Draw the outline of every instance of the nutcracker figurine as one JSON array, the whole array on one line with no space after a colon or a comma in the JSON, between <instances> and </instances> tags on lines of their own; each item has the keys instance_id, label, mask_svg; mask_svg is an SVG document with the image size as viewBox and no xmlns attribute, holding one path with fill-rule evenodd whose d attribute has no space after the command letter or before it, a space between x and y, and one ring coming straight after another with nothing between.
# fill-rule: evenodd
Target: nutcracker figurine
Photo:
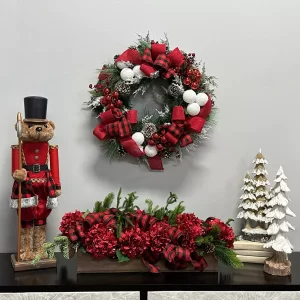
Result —
<instances>
[{"instance_id":1,"label":"nutcracker figurine","mask_svg":"<svg viewBox=\"0 0 300 300\"><path fill-rule=\"evenodd\" d=\"M48 100L43 97L32 96L24 98L25 119L21 120L19 113L16 128L19 139L19 145L12 145L12 176L14 181L10 203L10 207L18 209L19 225L18 257L16 261L21 262L31 261L35 256L41 254L43 249L43 245L46 241L46 221L53 208L57 207L57 197L61 195L61 189L59 173L58 146L49 145L49 141L53 138L55 126L53 122L46 119L47 107ZM46 256L41 258L46 259Z\"/></svg>"}]
</instances>

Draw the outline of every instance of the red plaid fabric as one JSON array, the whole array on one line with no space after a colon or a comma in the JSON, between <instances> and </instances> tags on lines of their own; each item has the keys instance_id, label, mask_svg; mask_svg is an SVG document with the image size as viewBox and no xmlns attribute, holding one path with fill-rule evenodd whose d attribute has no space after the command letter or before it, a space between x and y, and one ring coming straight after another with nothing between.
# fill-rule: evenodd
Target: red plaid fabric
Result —
<instances>
[{"instance_id":1,"label":"red plaid fabric","mask_svg":"<svg viewBox=\"0 0 300 300\"><path fill-rule=\"evenodd\" d=\"M182 138L181 136L180 143L180 147L185 147L190 144L194 142L193 141L190 135L189 134L185 134Z\"/></svg>"},{"instance_id":2,"label":"red plaid fabric","mask_svg":"<svg viewBox=\"0 0 300 300\"><path fill-rule=\"evenodd\" d=\"M191 255L192 259L192 261L191 261L195 269L201 272L207 267L207 263L205 259L201 256L196 253L192 253Z\"/></svg>"},{"instance_id":3,"label":"red plaid fabric","mask_svg":"<svg viewBox=\"0 0 300 300\"><path fill-rule=\"evenodd\" d=\"M184 124L177 122L175 123L173 123L169 126L168 131L169 132L175 137L178 139L179 139L182 134L184 130Z\"/></svg>"},{"instance_id":4,"label":"red plaid fabric","mask_svg":"<svg viewBox=\"0 0 300 300\"><path fill-rule=\"evenodd\" d=\"M168 261L168 267L175 270L187 268L189 262L193 264L194 268L199 271L203 271L207 266L207 264L204 258L194 253L191 254L190 251L179 246L179 242L182 235L181 231L175 228L170 228L169 232L172 243L168 244L164 250L163 253L164 258Z\"/></svg>"},{"instance_id":5,"label":"red plaid fabric","mask_svg":"<svg viewBox=\"0 0 300 300\"><path fill-rule=\"evenodd\" d=\"M160 67L165 70L168 70L171 62L170 61L166 55L167 54L159 54L154 63L154 65Z\"/></svg>"},{"instance_id":6,"label":"red plaid fabric","mask_svg":"<svg viewBox=\"0 0 300 300\"><path fill-rule=\"evenodd\" d=\"M122 119L122 120L111 123L106 125L106 129L107 133L110 137L124 137L129 136L132 134L132 130L130 122L125 118Z\"/></svg>"},{"instance_id":7,"label":"red plaid fabric","mask_svg":"<svg viewBox=\"0 0 300 300\"><path fill-rule=\"evenodd\" d=\"M151 273L158 273L160 272L160 268L154 265L161 259L161 255L156 253L151 252L153 251L147 250L149 251L144 252L142 258L143 263L148 267Z\"/></svg>"},{"instance_id":8,"label":"red plaid fabric","mask_svg":"<svg viewBox=\"0 0 300 300\"><path fill-rule=\"evenodd\" d=\"M32 182L30 178L30 172L27 172L27 178L25 182L22 182L21 186L22 198L30 198L35 196L32 185ZM51 198L55 198L56 185L50 171L42 171L46 173L47 181L47 185L48 197ZM18 199L18 182L15 181L13 185L11 197L11 199Z\"/></svg>"},{"instance_id":9,"label":"red plaid fabric","mask_svg":"<svg viewBox=\"0 0 300 300\"><path fill-rule=\"evenodd\" d=\"M157 218L151 216L151 215L141 212L139 213L130 213L125 216L134 224L132 225L138 225L142 230L147 231L149 227L150 226L154 224L157 220Z\"/></svg>"},{"instance_id":10,"label":"red plaid fabric","mask_svg":"<svg viewBox=\"0 0 300 300\"><path fill-rule=\"evenodd\" d=\"M182 232L178 229L174 227L172 227L171 229L170 227L169 233L171 241L173 244L177 245L179 244L179 240L182 235Z\"/></svg>"},{"instance_id":11,"label":"red plaid fabric","mask_svg":"<svg viewBox=\"0 0 300 300\"><path fill-rule=\"evenodd\" d=\"M147 47L144 51L142 58L142 62L143 61L147 63L152 65L153 63L151 50L148 48Z\"/></svg>"},{"instance_id":12,"label":"red plaid fabric","mask_svg":"<svg viewBox=\"0 0 300 300\"><path fill-rule=\"evenodd\" d=\"M110 226L116 228L117 226L116 220L115 217L116 210L117 209L114 208L110 209L105 212L95 213L91 213L87 215L84 221L85 225L85 226L90 227L94 225L95 224L101 223L103 222L105 226Z\"/></svg>"},{"instance_id":13,"label":"red plaid fabric","mask_svg":"<svg viewBox=\"0 0 300 300\"><path fill-rule=\"evenodd\" d=\"M167 70L167 71L162 74L162 76L166 79L168 79L176 75L176 74L175 70L170 68L170 69Z\"/></svg>"},{"instance_id":14,"label":"red plaid fabric","mask_svg":"<svg viewBox=\"0 0 300 300\"><path fill-rule=\"evenodd\" d=\"M71 229L69 232L69 238L73 243L79 240L80 239L84 239L85 237L85 233L83 223L84 222L81 221L77 222L75 229Z\"/></svg>"},{"instance_id":15,"label":"red plaid fabric","mask_svg":"<svg viewBox=\"0 0 300 300\"><path fill-rule=\"evenodd\" d=\"M138 214L136 217L136 222L139 226L139 227L145 231L148 230L149 227L154 224L157 220L156 218L151 216L148 214Z\"/></svg>"}]
</instances>

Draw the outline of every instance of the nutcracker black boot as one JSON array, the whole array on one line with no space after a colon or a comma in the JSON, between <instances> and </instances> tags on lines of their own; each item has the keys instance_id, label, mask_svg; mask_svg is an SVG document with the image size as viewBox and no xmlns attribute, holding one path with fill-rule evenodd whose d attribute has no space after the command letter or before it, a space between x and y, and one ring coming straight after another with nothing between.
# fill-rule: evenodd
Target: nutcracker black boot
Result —
<instances>
[{"instance_id":1,"label":"nutcracker black boot","mask_svg":"<svg viewBox=\"0 0 300 300\"><path fill-rule=\"evenodd\" d=\"M43 226L36 226L34 227L34 231L33 250L35 254L36 255L41 255L40 259L44 259L48 258L47 253L44 253L43 248L44 243L46 243L46 225L41 225Z\"/></svg>"},{"instance_id":2,"label":"nutcracker black boot","mask_svg":"<svg viewBox=\"0 0 300 300\"><path fill-rule=\"evenodd\" d=\"M30 228L22 228L21 231L20 255L20 259L23 261L28 261L33 260L35 256L33 250L33 240L34 228L32 227L28 227Z\"/></svg>"}]
</instances>

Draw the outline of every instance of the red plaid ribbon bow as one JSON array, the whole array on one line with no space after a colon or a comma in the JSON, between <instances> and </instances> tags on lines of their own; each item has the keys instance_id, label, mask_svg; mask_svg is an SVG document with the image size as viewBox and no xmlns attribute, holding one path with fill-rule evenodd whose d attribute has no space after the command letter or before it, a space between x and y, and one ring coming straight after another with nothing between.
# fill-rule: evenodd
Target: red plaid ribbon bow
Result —
<instances>
[{"instance_id":1,"label":"red plaid ribbon bow","mask_svg":"<svg viewBox=\"0 0 300 300\"><path fill-rule=\"evenodd\" d=\"M142 63L140 68L143 73L148 77L158 77L159 68L163 70L162 76L166 79L170 78L176 74L174 69L180 67L184 61L184 56L181 52L178 47L171 51L170 53L166 54L166 45L164 44L154 43L151 45L151 49L147 48L145 50L142 57Z\"/></svg>"},{"instance_id":2,"label":"red plaid ribbon bow","mask_svg":"<svg viewBox=\"0 0 300 300\"><path fill-rule=\"evenodd\" d=\"M77 221L75 226L76 227L69 230L69 234L68 236L71 241L71 242L75 243L76 242L80 239L86 238L85 237L85 233L83 223L83 221Z\"/></svg>"},{"instance_id":3,"label":"red plaid ribbon bow","mask_svg":"<svg viewBox=\"0 0 300 300\"><path fill-rule=\"evenodd\" d=\"M145 156L143 151L142 151L131 137L132 131L131 124L137 124L137 110L130 110L124 115L120 109L115 108L100 114L101 123L94 129L93 133L98 139L103 140L113 137L117 138L123 147L126 152L135 157Z\"/></svg>"},{"instance_id":4,"label":"red plaid ribbon bow","mask_svg":"<svg viewBox=\"0 0 300 300\"><path fill-rule=\"evenodd\" d=\"M192 263L195 269L201 272L208 266L204 258L198 255L192 255L190 251L179 246L179 240L182 235L179 229L171 228L170 231L170 235L172 243L167 245L163 252L164 257L170 264L169 266L173 269L184 269L188 267L188 263Z\"/></svg>"},{"instance_id":5,"label":"red plaid ribbon bow","mask_svg":"<svg viewBox=\"0 0 300 300\"><path fill-rule=\"evenodd\" d=\"M157 220L157 218L145 213L144 211L138 211L135 213L131 213L127 215L127 216L134 225L138 225L142 230L146 231L148 230L149 226L153 225Z\"/></svg>"},{"instance_id":6,"label":"red plaid ribbon bow","mask_svg":"<svg viewBox=\"0 0 300 300\"><path fill-rule=\"evenodd\" d=\"M106 226L107 226L115 228L117 227L116 217L115 219L116 209L114 208L112 208L104 212L96 213L89 213L86 217L84 221L85 222L85 226L90 227L94 225L95 224L102 223Z\"/></svg>"},{"instance_id":7,"label":"red plaid ribbon bow","mask_svg":"<svg viewBox=\"0 0 300 300\"><path fill-rule=\"evenodd\" d=\"M165 136L170 143L174 145L179 142L181 147L184 147L194 142L193 141L192 138L188 132L200 133L205 123L205 119L198 116L191 117L186 120L183 106L174 106L172 113L172 123L167 130L168 131Z\"/></svg>"},{"instance_id":8,"label":"red plaid ribbon bow","mask_svg":"<svg viewBox=\"0 0 300 300\"><path fill-rule=\"evenodd\" d=\"M193 265L195 269L201 272L207 267L207 263L203 257L196 254L197 253L192 253L188 250L183 248L179 245L179 241L182 236L182 232L178 229L172 227L169 231L171 242L165 248L162 254L154 253L149 250L144 253L142 259L145 265L149 268L152 273L160 273L160 268L154 265L163 257L167 260L167 266L171 269L176 270L183 269L187 268L189 263Z\"/></svg>"}]
</instances>

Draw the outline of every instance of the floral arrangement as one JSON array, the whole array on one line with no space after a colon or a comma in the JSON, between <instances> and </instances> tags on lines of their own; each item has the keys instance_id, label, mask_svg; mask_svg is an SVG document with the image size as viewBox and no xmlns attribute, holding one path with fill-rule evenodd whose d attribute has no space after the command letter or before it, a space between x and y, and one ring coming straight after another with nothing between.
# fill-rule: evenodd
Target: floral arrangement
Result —
<instances>
[{"instance_id":1,"label":"floral arrangement","mask_svg":"<svg viewBox=\"0 0 300 300\"><path fill-rule=\"evenodd\" d=\"M180 201L172 210L169 206L176 203L178 199L174 193L170 193L165 207L153 206L152 200L146 200L148 210L141 210L134 204L137 197L135 192L129 193L121 205L121 188L117 197L117 208L111 208L114 197L112 192L101 202L96 202L93 211L66 213L63 217L59 229L61 234L55 238L53 242L44 244L44 253L40 253L32 263L36 264L45 253L50 257L54 257L54 249L59 246L65 257L69 258L70 250L82 251L91 255L94 259L99 260L106 258L117 259L120 263L137 258L141 259L151 272L156 273L160 271L156 264L159 260L165 260L167 267L171 269L185 269L190 262L198 271L203 271L206 267L205 255L209 254L213 255L219 260L228 265L239 268L241 264L233 250L233 245L235 238L233 230L229 224L230 220L226 223L216 218L209 218L204 221L199 219L192 213L184 213L185 208Z\"/></svg>"},{"instance_id":2,"label":"floral arrangement","mask_svg":"<svg viewBox=\"0 0 300 300\"><path fill-rule=\"evenodd\" d=\"M96 112L100 119L100 124L96 126L93 132L106 148L106 152L111 159L119 158L127 153L147 163L152 170L163 170L162 158L169 159L174 152L177 158L181 158L183 149L189 150L194 148L205 138L209 138L208 131L214 123L215 110L214 103L214 90L216 86L215 77L207 75L205 65L197 61L194 53L186 53L177 47L171 50L167 36L159 42L150 39L149 34L145 37L139 36L136 45L128 47L121 55L115 55L113 63L103 65L99 72L97 84L90 84L91 99L85 103ZM138 118L137 110L133 109L132 102L133 97L141 98L148 90L152 90L158 101L162 106L162 110L157 110L153 113L144 115ZM158 90L157 85L163 80L164 85Z\"/></svg>"}]
</instances>

